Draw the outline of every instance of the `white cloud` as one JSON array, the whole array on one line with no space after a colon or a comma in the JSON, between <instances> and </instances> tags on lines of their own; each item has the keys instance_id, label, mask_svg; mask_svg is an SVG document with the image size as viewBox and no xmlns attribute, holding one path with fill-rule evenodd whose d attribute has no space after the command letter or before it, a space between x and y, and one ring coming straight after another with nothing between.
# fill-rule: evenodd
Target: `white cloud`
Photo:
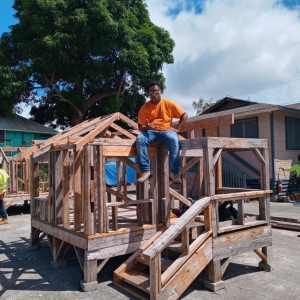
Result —
<instances>
[{"instance_id":1,"label":"white cloud","mask_svg":"<svg viewBox=\"0 0 300 300\"><path fill-rule=\"evenodd\" d=\"M236 98L247 99L258 102L283 104L300 102L300 61L299 57L300 49L300 25L299 10L289 10L282 5L278 4L279 0L203 0L203 9L201 15L192 10L183 10L176 16L167 13L180 4L183 8L186 1L180 0L146 0L151 19L155 24L168 30L176 45L173 53L175 61L174 65L167 65L164 69L167 88L163 96L179 103L191 116L195 115L192 105L192 101L196 101L201 97L219 99L229 95Z\"/></svg>"}]
</instances>

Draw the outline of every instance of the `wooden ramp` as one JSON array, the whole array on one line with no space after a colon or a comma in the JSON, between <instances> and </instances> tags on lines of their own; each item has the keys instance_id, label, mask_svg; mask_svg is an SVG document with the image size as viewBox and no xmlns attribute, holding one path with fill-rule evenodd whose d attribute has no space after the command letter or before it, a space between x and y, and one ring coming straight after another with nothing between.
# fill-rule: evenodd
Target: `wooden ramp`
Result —
<instances>
[{"instance_id":1,"label":"wooden ramp","mask_svg":"<svg viewBox=\"0 0 300 300\"><path fill-rule=\"evenodd\" d=\"M199 221L194 221L198 214L205 209L205 215L210 215L210 197L203 197L193 205L179 218L172 224L169 228L165 227L159 231L150 239L114 272L114 284L131 294L140 299L178 299L182 294L209 263L212 259L212 233L210 227L209 219L206 223Z\"/></svg>"}]
</instances>

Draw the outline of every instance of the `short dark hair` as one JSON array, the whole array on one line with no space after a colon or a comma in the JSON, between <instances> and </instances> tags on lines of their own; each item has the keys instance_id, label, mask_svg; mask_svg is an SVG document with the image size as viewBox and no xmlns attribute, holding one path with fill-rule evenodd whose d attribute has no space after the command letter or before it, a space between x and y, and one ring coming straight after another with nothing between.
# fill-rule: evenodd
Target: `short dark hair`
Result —
<instances>
[{"instance_id":1,"label":"short dark hair","mask_svg":"<svg viewBox=\"0 0 300 300\"><path fill-rule=\"evenodd\" d=\"M300 153L298 156L298 161L300 161Z\"/></svg>"},{"instance_id":2,"label":"short dark hair","mask_svg":"<svg viewBox=\"0 0 300 300\"><path fill-rule=\"evenodd\" d=\"M148 91L150 88L150 87L154 86L158 86L161 90L161 86L160 83L153 81L155 82L151 82L148 86Z\"/></svg>"},{"instance_id":3,"label":"short dark hair","mask_svg":"<svg viewBox=\"0 0 300 300\"><path fill-rule=\"evenodd\" d=\"M4 167L3 166L3 163L1 161L0 163L0 168Z\"/></svg>"}]
</instances>

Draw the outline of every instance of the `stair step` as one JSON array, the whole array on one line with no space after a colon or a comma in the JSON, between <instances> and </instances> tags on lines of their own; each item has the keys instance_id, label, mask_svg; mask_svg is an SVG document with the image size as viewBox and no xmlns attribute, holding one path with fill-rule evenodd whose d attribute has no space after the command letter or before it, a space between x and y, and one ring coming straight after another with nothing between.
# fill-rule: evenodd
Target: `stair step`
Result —
<instances>
[{"instance_id":1,"label":"stair step","mask_svg":"<svg viewBox=\"0 0 300 300\"><path fill-rule=\"evenodd\" d=\"M149 294L150 294L150 281L149 276L141 272L137 271L129 271L131 272L123 273L119 274L118 276L120 280L123 280L128 283Z\"/></svg>"},{"instance_id":2,"label":"stair step","mask_svg":"<svg viewBox=\"0 0 300 300\"><path fill-rule=\"evenodd\" d=\"M161 269L162 271L166 271L171 265L174 261L170 260L171 259L161 258ZM139 256L135 258L135 262L136 261L145 265L149 266L149 260L140 256Z\"/></svg>"}]
</instances>

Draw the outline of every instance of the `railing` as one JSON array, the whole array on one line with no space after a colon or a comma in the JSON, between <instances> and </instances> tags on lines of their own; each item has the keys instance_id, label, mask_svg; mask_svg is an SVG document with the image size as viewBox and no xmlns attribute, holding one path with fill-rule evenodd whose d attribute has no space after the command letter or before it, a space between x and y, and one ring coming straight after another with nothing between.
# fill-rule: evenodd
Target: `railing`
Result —
<instances>
[{"instance_id":1,"label":"railing","mask_svg":"<svg viewBox=\"0 0 300 300\"><path fill-rule=\"evenodd\" d=\"M247 187L247 180L252 178L250 176L237 167L227 159L223 157L222 158L222 182L224 187L228 187L245 188Z\"/></svg>"}]
</instances>

